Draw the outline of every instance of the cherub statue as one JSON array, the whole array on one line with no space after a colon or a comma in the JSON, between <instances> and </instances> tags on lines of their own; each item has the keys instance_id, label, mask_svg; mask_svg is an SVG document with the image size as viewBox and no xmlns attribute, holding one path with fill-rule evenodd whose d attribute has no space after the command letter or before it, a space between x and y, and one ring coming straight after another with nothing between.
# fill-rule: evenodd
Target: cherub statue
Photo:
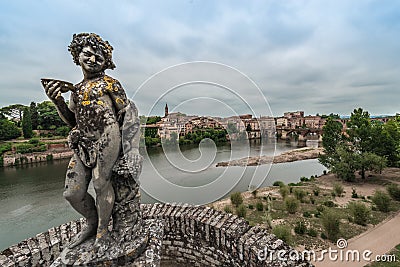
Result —
<instances>
[{"instance_id":1,"label":"cherub statue","mask_svg":"<svg viewBox=\"0 0 400 267\"><path fill-rule=\"evenodd\" d=\"M125 92L119 81L105 74L105 70L115 68L112 58L113 47L96 34L92 33L74 34L68 50L71 52L74 62L81 67L83 74L83 80L75 85L56 80L48 80L42 81L47 95L56 106L60 117L73 128L68 137L69 146L75 151L67 169L64 195L74 209L86 218L87 224L70 244L68 248L73 248L81 244L90 238L95 236L95 247L104 246L109 234L108 227L115 199L115 193L112 185L111 176L113 167L120 158L123 144L122 135L125 130L132 138L139 129L139 123L137 119L137 111L132 102L127 99ZM96 200L87 192L88 186L92 179L96 195ZM71 90L69 105L67 104L61 94ZM123 149L132 149L127 139ZM124 125L125 114L128 119L128 123ZM134 151L133 155L139 155L139 151Z\"/></svg>"}]
</instances>

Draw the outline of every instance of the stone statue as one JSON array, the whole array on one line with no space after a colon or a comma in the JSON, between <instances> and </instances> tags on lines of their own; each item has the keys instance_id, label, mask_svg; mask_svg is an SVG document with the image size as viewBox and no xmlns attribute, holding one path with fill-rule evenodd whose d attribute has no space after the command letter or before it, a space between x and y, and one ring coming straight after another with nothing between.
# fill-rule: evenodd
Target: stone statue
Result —
<instances>
[{"instance_id":1,"label":"stone statue","mask_svg":"<svg viewBox=\"0 0 400 267\"><path fill-rule=\"evenodd\" d=\"M78 259L72 254L84 254L86 250L95 251L96 255L86 256L93 258L98 258L107 254L118 254L117 250L126 249L125 242L129 239L134 239L140 230L141 223L141 216L139 204L140 197L137 179L140 173L142 159L139 153L139 142L140 134L137 110L133 103L128 99L119 81L105 74L105 70L115 68L112 58L113 47L96 34L92 33L74 34L68 50L71 52L74 62L81 67L83 74L83 80L76 85L58 80L42 79L42 83L48 96L56 106L60 116L72 129L68 137L69 147L75 151L67 169L64 196L74 209L86 218L86 225L69 245L68 249L75 252L65 258L72 258L70 264ZM96 200L87 192L88 186L92 180L96 195ZM61 94L71 90L69 103L67 104ZM88 245L88 239L94 241Z\"/></svg>"}]
</instances>

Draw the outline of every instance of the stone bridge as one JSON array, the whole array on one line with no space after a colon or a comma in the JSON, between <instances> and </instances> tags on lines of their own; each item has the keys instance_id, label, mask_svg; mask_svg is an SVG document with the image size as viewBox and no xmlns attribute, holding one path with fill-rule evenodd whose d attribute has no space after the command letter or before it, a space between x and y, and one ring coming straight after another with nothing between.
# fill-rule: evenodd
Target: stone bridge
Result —
<instances>
[{"instance_id":1,"label":"stone bridge","mask_svg":"<svg viewBox=\"0 0 400 267\"><path fill-rule=\"evenodd\" d=\"M322 133L323 133L322 129L302 128L295 129L287 128L278 128L276 129L277 135L278 137L283 140L294 139L299 141L316 140L322 141Z\"/></svg>"}]
</instances>

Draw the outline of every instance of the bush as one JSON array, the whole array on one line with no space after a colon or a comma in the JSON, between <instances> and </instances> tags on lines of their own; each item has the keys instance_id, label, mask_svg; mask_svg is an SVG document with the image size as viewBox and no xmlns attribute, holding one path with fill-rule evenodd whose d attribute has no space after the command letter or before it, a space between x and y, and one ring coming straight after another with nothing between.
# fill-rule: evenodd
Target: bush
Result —
<instances>
[{"instance_id":1,"label":"bush","mask_svg":"<svg viewBox=\"0 0 400 267\"><path fill-rule=\"evenodd\" d=\"M257 211L263 211L264 207L263 203L262 202L258 202L257 201L256 206Z\"/></svg>"},{"instance_id":2,"label":"bush","mask_svg":"<svg viewBox=\"0 0 400 267\"><path fill-rule=\"evenodd\" d=\"M329 200L326 201L322 204L325 205L327 207L334 207L335 205L333 201Z\"/></svg>"},{"instance_id":3,"label":"bush","mask_svg":"<svg viewBox=\"0 0 400 267\"><path fill-rule=\"evenodd\" d=\"M279 192L281 195L284 200L289 194L289 190L288 186L284 185L279 188Z\"/></svg>"},{"instance_id":4,"label":"bush","mask_svg":"<svg viewBox=\"0 0 400 267\"><path fill-rule=\"evenodd\" d=\"M303 213L303 217L307 218L311 218L312 216L311 212L307 211L304 211Z\"/></svg>"},{"instance_id":5,"label":"bush","mask_svg":"<svg viewBox=\"0 0 400 267\"><path fill-rule=\"evenodd\" d=\"M233 205L235 205L237 207L243 203L243 198L240 192L235 192L230 195L230 199Z\"/></svg>"},{"instance_id":6,"label":"bush","mask_svg":"<svg viewBox=\"0 0 400 267\"><path fill-rule=\"evenodd\" d=\"M279 186L280 187L285 186L285 183L281 181L275 181L273 184L273 186Z\"/></svg>"},{"instance_id":7,"label":"bush","mask_svg":"<svg viewBox=\"0 0 400 267\"><path fill-rule=\"evenodd\" d=\"M247 212L247 211L246 207L242 204L238 206L236 210L238 216L242 218L246 218Z\"/></svg>"},{"instance_id":8,"label":"bush","mask_svg":"<svg viewBox=\"0 0 400 267\"><path fill-rule=\"evenodd\" d=\"M71 129L69 128L71 127L65 126L60 126L62 127L58 127L55 131L55 133L57 136L61 136L65 137L68 136L69 133Z\"/></svg>"},{"instance_id":9,"label":"bush","mask_svg":"<svg viewBox=\"0 0 400 267\"><path fill-rule=\"evenodd\" d=\"M6 144L1 144L0 147L0 156L4 153L11 150L12 148L12 147L11 143L4 143Z\"/></svg>"},{"instance_id":10,"label":"bush","mask_svg":"<svg viewBox=\"0 0 400 267\"><path fill-rule=\"evenodd\" d=\"M340 222L339 218L334 211L330 210L326 210L322 215L321 220L322 218L322 224L325 230L326 235L328 239L332 241L336 241L339 235L340 227Z\"/></svg>"},{"instance_id":11,"label":"bush","mask_svg":"<svg viewBox=\"0 0 400 267\"><path fill-rule=\"evenodd\" d=\"M285 206L287 211L292 214L296 213L296 210L297 212L299 206L299 202L296 198L292 197L287 197L285 200Z\"/></svg>"},{"instance_id":12,"label":"bush","mask_svg":"<svg viewBox=\"0 0 400 267\"><path fill-rule=\"evenodd\" d=\"M392 198L397 201L400 201L400 187L396 184L389 184L386 188L387 191Z\"/></svg>"},{"instance_id":13,"label":"bush","mask_svg":"<svg viewBox=\"0 0 400 267\"><path fill-rule=\"evenodd\" d=\"M383 192L378 190L375 193L371 198L373 203L375 204L379 211L386 212L390 211L389 210L390 204L390 196Z\"/></svg>"},{"instance_id":14,"label":"bush","mask_svg":"<svg viewBox=\"0 0 400 267\"><path fill-rule=\"evenodd\" d=\"M302 182L307 182L311 180L309 179L308 178L303 176L303 177L300 178L301 183Z\"/></svg>"},{"instance_id":15,"label":"bush","mask_svg":"<svg viewBox=\"0 0 400 267\"><path fill-rule=\"evenodd\" d=\"M248 207L249 209L253 210L254 208L253 204L249 204Z\"/></svg>"},{"instance_id":16,"label":"bush","mask_svg":"<svg viewBox=\"0 0 400 267\"><path fill-rule=\"evenodd\" d=\"M321 238L325 240L328 239L328 238L325 233L322 232L320 236L321 236Z\"/></svg>"},{"instance_id":17,"label":"bush","mask_svg":"<svg viewBox=\"0 0 400 267\"><path fill-rule=\"evenodd\" d=\"M365 225L367 224L370 214L370 210L364 203L360 202L352 202L350 203L349 203L348 207L350 211L352 216L353 216L353 221L357 224L366 226Z\"/></svg>"},{"instance_id":18,"label":"bush","mask_svg":"<svg viewBox=\"0 0 400 267\"><path fill-rule=\"evenodd\" d=\"M317 232L314 228L309 228L307 232L308 235L312 237L317 237L318 233Z\"/></svg>"},{"instance_id":19,"label":"bush","mask_svg":"<svg viewBox=\"0 0 400 267\"><path fill-rule=\"evenodd\" d=\"M295 233L300 235L304 235L306 233L307 229L307 228L304 222L300 221L298 222L297 222L294 228Z\"/></svg>"},{"instance_id":20,"label":"bush","mask_svg":"<svg viewBox=\"0 0 400 267\"><path fill-rule=\"evenodd\" d=\"M354 187L352 190L352 198L358 198L358 193L357 195L356 190Z\"/></svg>"},{"instance_id":21,"label":"bush","mask_svg":"<svg viewBox=\"0 0 400 267\"><path fill-rule=\"evenodd\" d=\"M320 190L319 188L315 188L314 190L313 188L313 192L314 196L319 196Z\"/></svg>"},{"instance_id":22,"label":"bush","mask_svg":"<svg viewBox=\"0 0 400 267\"><path fill-rule=\"evenodd\" d=\"M334 192L336 196L341 197L344 191L342 184L338 183L334 183L333 186L333 192Z\"/></svg>"},{"instance_id":23,"label":"bush","mask_svg":"<svg viewBox=\"0 0 400 267\"><path fill-rule=\"evenodd\" d=\"M28 142L29 144L38 145L40 141L39 138L31 138Z\"/></svg>"},{"instance_id":24,"label":"bush","mask_svg":"<svg viewBox=\"0 0 400 267\"><path fill-rule=\"evenodd\" d=\"M291 231L289 227L284 225L278 225L274 227L272 231L275 236L279 239L280 239L289 244L291 243Z\"/></svg>"},{"instance_id":25,"label":"bush","mask_svg":"<svg viewBox=\"0 0 400 267\"><path fill-rule=\"evenodd\" d=\"M301 202L303 203L304 202L304 198L307 194L305 190L296 188L296 189L293 190L294 192L295 197Z\"/></svg>"},{"instance_id":26,"label":"bush","mask_svg":"<svg viewBox=\"0 0 400 267\"><path fill-rule=\"evenodd\" d=\"M233 212L232 208L228 205L227 204L224 208L224 212L229 213L233 213Z\"/></svg>"}]
</instances>

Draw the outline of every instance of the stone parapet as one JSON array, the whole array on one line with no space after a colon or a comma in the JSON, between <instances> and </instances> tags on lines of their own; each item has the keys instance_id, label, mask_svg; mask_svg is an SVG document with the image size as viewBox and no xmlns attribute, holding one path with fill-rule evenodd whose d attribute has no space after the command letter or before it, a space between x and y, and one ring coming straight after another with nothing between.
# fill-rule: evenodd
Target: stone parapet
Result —
<instances>
[{"instance_id":1,"label":"stone parapet","mask_svg":"<svg viewBox=\"0 0 400 267\"><path fill-rule=\"evenodd\" d=\"M259 226L250 227L245 220L234 215L214 210L208 207L183 204L141 204L143 220L158 219L164 223L163 240L154 241L141 257L133 264L124 266L158 266L156 265L144 265L149 259L160 260L163 267L163 262L176 264L171 266L209 266L244 267L281 266L312 267L310 263L302 259L293 260L288 256L294 250L267 230ZM0 253L0 266L50 266L59 256L64 246L79 232L84 220L82 219L49 229L49 231L39 234L35 237L30 238L8 248ZM273 252L284 251L278 258ZM158 251L161 246L161 258Z\"/></svg>"}]
</instances>

